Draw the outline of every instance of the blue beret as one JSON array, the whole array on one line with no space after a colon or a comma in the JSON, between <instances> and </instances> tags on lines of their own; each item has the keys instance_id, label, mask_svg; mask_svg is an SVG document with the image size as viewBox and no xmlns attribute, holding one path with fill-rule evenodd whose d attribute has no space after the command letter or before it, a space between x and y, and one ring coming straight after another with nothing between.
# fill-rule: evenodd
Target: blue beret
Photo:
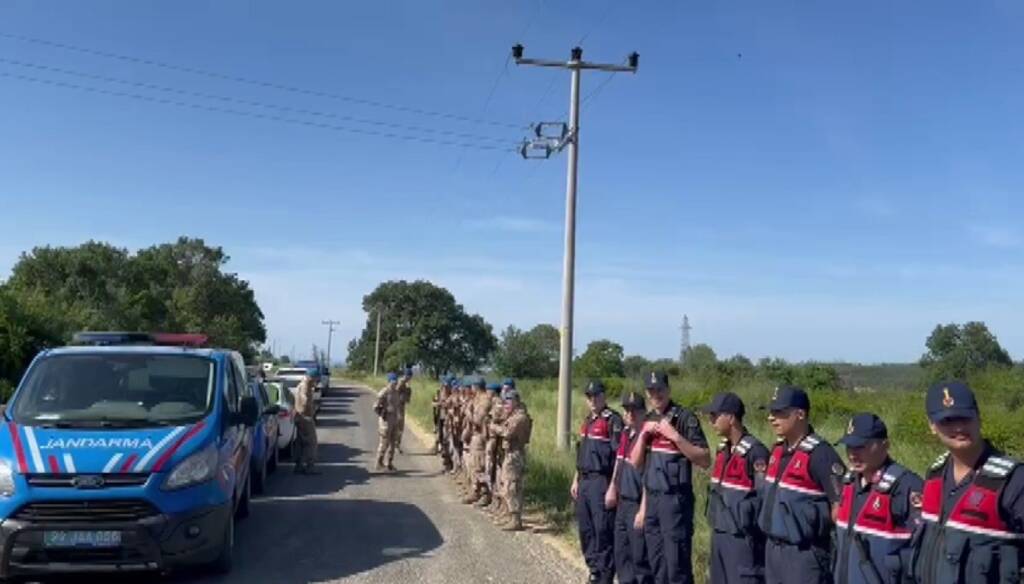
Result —
<instances>
[{"instance_id":1,"label":"blue beret","mask_svg":"<svg viewBox=\"0 0 1024 584\"><path fill-rule=\"evenodd\" d=\"M516 388L516 383L514 379L512 378L506 378L503 383L503 387L504 386L512 388Z\"/></svg>"},{"instance_id":2,"label":"blue beret","mask_svg":"<svg viewBox=\"0 0 1024 584\"><path fill-rule=\"evenodd\" d=\"M306 370L306 375L310 377L319 377L320 373L318 369L312 368L310 368Z\"/></svg>"},{"instance_id":3,"label":"blue beret","mask_svg":"<svg viewBox=\"0 0 1024 584\"><path fill-rule=\"evenodd\" d=\"M489 391L499 391L502 389L502 385L497 383L488 383L486 389Z\"/></svg>"},{"instance_id":4,"label":"blue beret","mask_svg":"<svg viewBox=\"0 0 1024 584\"><path fill-rule=\"evenodd\" d=\"M394 382L398 380L398 375L395 373L388 373L387 378L388 382Z\"/></svg>"}]
</instances>

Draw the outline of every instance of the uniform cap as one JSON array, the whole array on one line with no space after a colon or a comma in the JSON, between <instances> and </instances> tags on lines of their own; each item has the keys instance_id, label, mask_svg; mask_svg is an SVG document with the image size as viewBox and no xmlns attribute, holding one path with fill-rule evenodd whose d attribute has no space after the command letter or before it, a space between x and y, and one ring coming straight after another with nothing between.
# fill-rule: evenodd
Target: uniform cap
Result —
<instances>
[{"instance_id":1,"label":"uniform cap","mask_svg":"<svg viewBox=\"0 0 1024 584\"><path fill-rule=\"evenodd\" d=\"M629 410L645 410L646 406L644 398L641 394L635 391L630 391L623 396L622 403L623 408Z\"/></svg>"},{"instance_id":2,"label":"uniform cap","mask_svg":"<svg viewBox=\"0 0 1024 584\"><path fill-rule=\"evenodd\" d=\"M972 419L978 417L978 406L973 392L967 384L957 381L935 383L928 390L926 398L926 408L929 419L933 422L938 422L950 419L959 418Z\"/></svg>"},{"instance_id":3,"label":"uniform cap","mask_svg":"<svg viewBox=\"0 0 1024 584\"><path fill-rule=\"evenodd\" d=\"M594 380L589 382L584 391L585 395L589 397L592 397L600 394L604 394L606 390L604 384L599 380Z\"/></svg>"},{"instance_id":4,"label":"uniform cap","mask_svg":"<svg viewBox=\"0 0 1024 584\"><path fill-rule=\"evenodd\" d=\"M392 372L393 373L388 373L387 378L388 382L395 382L399 379L397 374Z\"/></svg>"},{"instance_id":5,"label":"uniform cap","mask_svg":"<svg viewBox=\"0 0 1024 584\"><path fill-rule=\"evenodd\" d=\"M884 422L877 416L871 413L858 413L853 416L849 422L846 432L843 437L838 442L849 447L858 448L864 446L872 440L884 440L888 438L887 428Z\"/></svg>"},{"instance_id":6,"label":"uniform cap","mask_svg":"<svg viewBox=\"0 0 1024 584\"><path fill-rule=\"evenodd\" d=\"M305 371L306 376L313 378L317 378L321 375L320 374L319 370L315 368L310 368Z\"/></svg>"},{"instance_id":7,"label":"uniform cap","mask_svg":"<svg viewBox=\"0 0 1024 584\"><path fill-rule=\"evenodd\" d=\"M784 385L776 387L772 395L772 400L768 407L768 411L778 411L792 408L810 411L810 401L806 391L799 387L795 386Z\"/></svg>"},{"instance_id":8,"label":"uniform cap","mask_svg":"<svg viewBox=\"0 0 1024 584\"><path fill-rule=\"evenodd\" d=\"M501 390L503 386L497 383L489 383L486 388L488 391L492 391L496 392Z\"/></svg>"},{"instance_id":9,"label":"uniform cap","mask_svg":"<svg viewBox=\"0 0 1024 584\"><path fill-rule=\"evenodd\" d=\"M449 377L445 377L441 379L441 385L444 387L452 387L453 383L453 380Z\"/></svg>"},{"instance_id":10,"label":"uniform cap","mask_svg":"<svg viewBox=\"0 0 1024 584\"><path fill-rule=\"evenodd\" d=\"M503 381L502 385L506 387L514 388L516 387L516 383L514 379L512 378L507 378Z\"/></svg>"},{"instance_id":11,"label":"uniform cap","mask_svg":"<svg viewBox=\"0 0 1024 584\"><path fill-rule=\"evenodd\" d=\"M657 371L651 371L645 378L645 388L648 390L665 390L669 389L669 380L668 376L665 372Z\"/></svg>"},{"instance_id":12,"label":"uniform cap","mask_svg":"<svg viewBox=\"0 0 1024 584\"><path fill-rule=\"evenodd\" d=\"M482 389L486 388L487 383L485 379L481 377L476 379L472 382L473 387Z\"/></svg>"},{"instance_id":13,"label":"uniform cap","mask_svg":"<svg viewBox=\"0 0 1024 584\"><path fill-rule=\"evenodd\" d=\"M745 405L740 397L731 392L725 392L715 395L710 404L703 407L702 412L713 414L731 414L741 419L745 414Z\"/></svg>"}]
</instances>

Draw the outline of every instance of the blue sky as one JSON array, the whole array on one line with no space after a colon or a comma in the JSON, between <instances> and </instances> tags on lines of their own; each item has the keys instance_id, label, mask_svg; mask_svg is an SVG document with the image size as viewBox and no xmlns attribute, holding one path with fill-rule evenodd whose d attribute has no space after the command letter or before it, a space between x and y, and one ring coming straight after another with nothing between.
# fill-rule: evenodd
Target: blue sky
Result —
<instances>
[{"instance_id":1,"label":"blue sky","mask_svg":"<svg viewBox=\"0 0 1024 584\"><path fill-rule=\"evenodd\" d=\"M1016 358L1024 356L1022 185L1024 6L1018 2L690 3L411 1L390 2L153 2L5 2L0 9L0 32L366 100L501 123L473 123L244 84L0 37L0 264L6 274L20 252L40 244L76 244L92 237L135 248L190 234L226 248L231 268L252 282L279 350L303 352L326 339L321 319L340 318L339 347L362 328L361 297L384 279L431 279L499 328L559 321L565 157L523 162L516 154L397 140L129 99L54 86L54 82L378 131L383 123L436 130L386 129L397 134L440 137L436 131L483 136L472 143L511 145L526 133L514 126L566 116L568 74L506 64L510 45L522 41L528 55L561 59L580 38L588 59L616 62L635 49L642 57L638 75L585 75L580 178L576 346L604 336L622 342L627 352L664 357L678 353L680 317L690 315L695 342L709 342L720 354L876 362L917 359L934 324L984 319ZM51 68L328 114L298 114L73 76Z\"/></svg>"}]
</instances>

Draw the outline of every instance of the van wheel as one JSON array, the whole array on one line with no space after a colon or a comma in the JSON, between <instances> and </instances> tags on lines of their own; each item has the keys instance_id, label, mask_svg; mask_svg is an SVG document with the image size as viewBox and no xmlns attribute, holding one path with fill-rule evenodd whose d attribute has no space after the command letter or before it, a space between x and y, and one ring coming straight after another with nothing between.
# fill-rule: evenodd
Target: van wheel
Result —
<instances>
[{"instance_id":1,"label":"van wheel","mask_svg":"<svg viewBox=\"0 0 1024 584\"><path fill-rule=\"evenodd\" d=\"M267 464L258 464L258 468L252 469L250 472L252 492L257 495L262 494L265 490L267 474Z\"/></svg>"},{"instance_id":2,"label":"van wheel","mask_svg":"<svg viewBox=\"0 0 1024 584\"><path fill-rule=\"evenodd\" d=\"M252 488L252 477L250 476L247 480L244 488L242 498L239 502L236 512L236 518L243 519L250 515L250 508Z\"/></svg>"},{"instance_id":3,"label":"van wheel","mask_svg":"<svg viewBox=\"0 0 1024 584\"><path fill-rule=\"evenodd\" d=\"M229 517L225 531L224 541L219 554L210 567L213 572L219 574L226 574L232 571L233 565L234 527L234 522L233 518Z\"/></svg>"},{"instance_id":4,"label":"van wheel","mask_svg":"<svg viewBox=\"0 0 1024 584\"><path fill-rule=\"evenodd\" d=\"M268 473L273 473L277 470L279 459L279 451L276 442L271 446L272 450L272 453L268 462Z\"/></svg>"}]
</instances>

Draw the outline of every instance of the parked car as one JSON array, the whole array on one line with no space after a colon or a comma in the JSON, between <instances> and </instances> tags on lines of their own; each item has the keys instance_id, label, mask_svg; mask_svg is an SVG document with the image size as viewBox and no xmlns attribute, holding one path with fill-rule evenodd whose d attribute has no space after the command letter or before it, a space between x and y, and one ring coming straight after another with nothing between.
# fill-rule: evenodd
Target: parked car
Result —
<instances>
[{"instance_id":1,"label":"parked car","mask_svg":"<svg viewBox=\"0 0 1024 584\"><path fill-rule=\"evenodd\" d=\"M270 402L277 405L279 409L278 416L278 432L277 447L283 456L294 459L293 455L297 437L297 430L294 419L295 397L291 390L286 389L284 382L277 378L272 378L264 385Z\"/></svg>"},{"instance_id":2,"label":"parked car","mask_svg":"<svg viewBox=\"0 0 1024 584\"><path fill-rule=\"evenodd\" d=\"M258 405L259 419L254 428L253 445L251 459L252 492L259 495L264 492L268 475L276 471L278 460L278 450L277 446L279 427L278 415L280 408L269 399L265 388L265 384L259 381L251 381L250 386Z\"/></svg>"},{"instance_id":3,"label":"parked car","mask_svg":"<svg viewBox=\"0 0 1024 584\"><path fill-rule=\"evenodd\" d=\"M235 539L235 519L249 515L251 494L250 459L253 430L259 416L257 403L244 379L244 361L236 351L200 348L206 338L200 335L153 335L134 333L83 333L74 337L77 345L42 351L33 360L2 415L9 431L0 435L0 578L71 572L169 570L192 565L206 565L224 573L231 569Z\"/></svg>"},{"instance_id":4,"label":"parked car","mask_svg":"<svg viewBox=\"0 0 1024 584\"><path fill-rule=\"evenodd\" d=\"M306 374L308 368L296 367L280 368L277 373L277 378L281 380L285 385L285 387L293 392ZM323 391L319 385L314 392L314 406L316 411L319 411L322 399Z\"/></svg>"}]
</instances>

